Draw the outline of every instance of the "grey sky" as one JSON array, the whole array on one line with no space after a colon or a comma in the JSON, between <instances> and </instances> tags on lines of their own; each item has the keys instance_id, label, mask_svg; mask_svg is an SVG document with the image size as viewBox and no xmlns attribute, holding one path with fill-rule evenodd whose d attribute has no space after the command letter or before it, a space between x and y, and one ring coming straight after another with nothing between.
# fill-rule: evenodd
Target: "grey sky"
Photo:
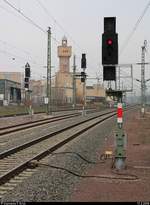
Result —
<instances>
[{"instance_id":1,"label":"grey sky","mask_svg":"<svg viewBox=\"0 0 150 205\"><path fill-rule=\"evenodd\" d=\"M35 22L46 31L49 25L52 27L52 36L57 39L60 43L63 36L66 35L68 38L68 44L73 46L73 51L77 56L78 71L80 69L80 61L81 53L83 52L87 53L87 60L88 64L87 73L92 77L96 76L96 72L102 74L101 57L101 36L103 32L103 18L107 16L116 16L117 24L117 28L116 28L119 38L119 50L133 29L135 24L142 13L149 0L7 0ZM0 23L1 27L0 38L0 71L24 71L23 67L27 61L31 64L33 77L39 78L46 74L46 68L42 68L46 65L47 53L47 35L29 23L18 13L12 9L2 0L0 0ZM149 25L150 15L150 8L149 8L128 44L119 58L119 63L135 63L141 61L141 47L145 39L150 43L150 29ZM57 49L58 43L52 40L52 65L56 67L52 70L53 73L58 70L58 66ZM140 78L140 66L134 68L134 77ZM49 12L49 17L40 5L39 2L43 4ZM146 55L146 60L150 62L150 52ZM150 73L147 66L146 69L147 79ZM61 30L60 26L65 28ZM15 60L11 59L15 56Z\"/></svg>"}]
</instances>

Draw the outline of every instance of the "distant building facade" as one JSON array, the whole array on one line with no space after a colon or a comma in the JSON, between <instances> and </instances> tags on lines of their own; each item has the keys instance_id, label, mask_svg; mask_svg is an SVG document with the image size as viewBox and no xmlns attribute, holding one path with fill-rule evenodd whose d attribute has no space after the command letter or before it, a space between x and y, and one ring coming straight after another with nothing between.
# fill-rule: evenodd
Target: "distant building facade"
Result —
<instances>
[{"instance_id":1,"label":"distant building facade","mask_svg":"<svg viewBox=\"0 0 150 205\"><path fill-rule=\"evenodd\" d=\"M51 79L51 100L53 105L57 105L72 104L73 102L73 72L70 72L70 59L72 55L72 47L68 45L67 38L63 36L62 43L58 48L57 52L59 60L59 69L55 76L55 78ZM24 77L24 73L18 72L0 72L0 96L1 104L19 103L20 102L24 103L25 101ZM29 89L31 92L32 99L32 103L40 105L44 104L44 98L47 97L47 78L42 80L30 80ZM91 86L86 86L86 99L87 103L99 102L103 102L105 99L105 89L99 84L95 84ZM83 104L83 84L81 81L80 77L76 77L76 104ZM76 72L77 75L80 75L80 72Z\"/></svg>"},{"instance_id":2,"label":"distant building facade","mask_svg":"<svg viewBox=\"0 0 150 205\"><path fill-rule=\"evenodd\" d=\"M62 40L62 45L60 46L58 46L58 50L59 64L59 72L63 73L66 72L64 73L69 73L70 71L70 58L72 54L72 47L67 45L67 38L64 36Z\"/></svg>"},{"instance_id":3,"label":"distant building facade","mask_svg":"<svg viewBox=\"0 0 150 205\"><path fill-rule=\"evenodd\" d=\"M22 99L23 91L23 80L24 74L21 72L0 72L0 104L3 105L16 104L20 104Z\"/></svg>"},{"instance_id":4,"label":"distant building facade","mask_svg":"<svg viewBox=\"0 0 150 205\"><path fill-rule=\"evenodd\" d=\"M61 102L64 103L72 103L73 101L73 74L74 73L70 72L70 58L72 54L72 47L67 45L67 38L65 37L63 37L61 46L58 46L59 69L60 70L56 73L55 86L55 95L57 99L56 100ZM98 101L96 102L101 101L101 102L105 100L105 89L100 85L93 85L90 89L87 85L86 90L86 98L88 101L89 102ZM83 83L81 83L80 77L76 77L76 103L79 104L83 103ZM58 94L60 93L60 89L62 94L63 95ZM75 73L79 75L81 74L79 73ZM63 97L61 96L64 95Z\"/></svg>"},{"instance_id":5,"label":"distant building facade","mask_svg":"<svg viewBox=\"0 0 150 205\"><path fill-rule=\"evenodd\" d=\"M62 45L60 46L58 46L58 50L59 64L59 70L56 74L55 85L55 100L59 102L60 104L71 103L72 103L72 75L70 72L70 58L72 54L72 47L67 45L67 38L64 36L62 40ZM60 94L61 92L61 96ZM63 98L62 96L63 94Z\"/></svg>"},{"instance_id":6,"label":"distant building facade","mask_svg":"<svg viewBox=\"0 0 150 205\"><path fill-rule=\"evenodd\" d=\"M37 104L39 105L44 103L44 98L46 95L46 80L30 80L30 85L29 87L32 92L32 102L33 104Z\"/></svg>"},{"instance_id":7,"label":"distant building facade","mask_svg":"<svg viewBox=\"0 0 150 205\"><path fill-rule=\"evenodd\" d=\"M0 79L0 105L2 105L6 106L12 104L20 104L21 102L21 84L17 82L12 81L5 79Z\"/></svg>"},{"instance_id":8,"label":"distant building facade","mask_svg":"<svg viewBox=\"0 0 150 205\"><path fill-rule=\"evenodd\" d=\"M105 92L104 88L100 85L99 84L95 84L91 86L86 86L86 102L89 103L95 103L104 102L105 100Z\"/></svg>"},{"instance_id":9,"label":"distant building facade","mask_svg":"<svg viewBox=\"0 0 150 205\"><path fill-rule=\"evenodd\" d=\"M0 72L0 79L3 79L12 81L22 84L23 83L24 73L20 72Z\"/></svg>"}]
</instances>

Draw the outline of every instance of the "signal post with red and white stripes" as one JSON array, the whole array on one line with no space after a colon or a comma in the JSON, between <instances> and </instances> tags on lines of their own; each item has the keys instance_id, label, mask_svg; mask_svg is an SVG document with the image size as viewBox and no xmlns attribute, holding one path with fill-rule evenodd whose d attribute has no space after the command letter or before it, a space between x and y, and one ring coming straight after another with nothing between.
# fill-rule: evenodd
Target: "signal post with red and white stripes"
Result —
<instances>
[{"instance_id":1,"label":"signal post with red and white stripes","mask_svg":"<svg viewBox=\"0 0 150 205\"><path fill-rule=\"evenodd\" d=\"M123 128L123 110L122 103L119 102L117 108L117 124L116 137L116 141L115 145L116 143L115 154L115 160L114 167L119 170L125 168L125 161L126 157L125 150L125 143L126 145L125 140L126 142L125 137L125 136Z\"/></svg>"}]
</instances>

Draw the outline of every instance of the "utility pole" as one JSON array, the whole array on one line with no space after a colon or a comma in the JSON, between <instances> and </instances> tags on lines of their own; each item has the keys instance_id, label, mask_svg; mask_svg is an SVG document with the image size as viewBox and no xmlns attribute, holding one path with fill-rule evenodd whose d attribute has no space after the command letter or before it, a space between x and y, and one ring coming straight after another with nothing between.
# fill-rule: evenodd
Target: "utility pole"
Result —
<instances>
[{"instance_id":1,"label":"utility pole","mask_svg":"<svg viewBox=\"0 0 150 205\"><path fill-rule=\"evenodd\" d=\"M141 64L141 112L144 117L145 109L146 98L145 93L145 86L146 88L145 83L145 55L147 43L146 39L144 42L144 45L142 47Z\"/></svg>"},{"instance_id":2,"label":"utility pole","mask_svg":"<svg viewBox=\"0 0 150 205\"><path fill-rule=\"evenodd\" d=\"M53 114L52 113L51 105L52 107L51 98L51 29L49 26L48 31L48 41L47 56L47 97L48 101L47 106L47 115Z\"/></svg>"},{"instance_id":3,"label":"utility pole","mask_svg":"<svg viewBox=\"0 0 150 205\"><path fill-rule=\"evenodd\" d=\"M119 91L120 89L120 67L118 67L118 72L119 84Z\"/></svg>"},{"instance_id":4,"label":"utility pole","mask_svg":"<svg viewBox=\"0 0 150 205\"><path fill-rule=\"evenodd\" d=\"M76 57L74 54L73 65L73 86L72 84L73 88L73 108L77 107L76 106Z\"/></svg>"}]
</instances>

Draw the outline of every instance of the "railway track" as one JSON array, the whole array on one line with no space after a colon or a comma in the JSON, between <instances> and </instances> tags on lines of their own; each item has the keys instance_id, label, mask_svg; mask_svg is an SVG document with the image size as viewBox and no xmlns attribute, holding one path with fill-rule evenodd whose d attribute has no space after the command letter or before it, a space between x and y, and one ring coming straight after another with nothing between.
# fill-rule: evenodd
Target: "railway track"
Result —
<instances>
[{"instance_id":1,"label":"railway track","mask_svg":"<svg viewBox=\"0 0 150 205\"><path fill-rule=\"evenodd\" d=\"M14 125L1 128L0 129L0 136L3 135L9 134L15 132L31 128L39 126L50 123L55 122L57 121L66 119L74 117L81 115L81 113L71 113L73 114L68 114L54 117L50 118L37 120L35 121L31 121L23 123L21 123Z\"/></svg>"},{"instance_id":2,"label":"railway track","mask_svg":"<svg viewBox=\"0 0 150 205\"><path fill-rule=\"evenodd\" d=\"M57 121L66 119L75 117L81 115L81 112L74 112L76 113L65 114L57 116L44 119L42 119L31 121L31 120L27 122L17 124L4 127L0 127L0 136L12 133L19 131L24 130L31 128L36 127L50 123L55 122ZM93 110L88 110L87 113L89 113L93 112Z\"/></svg>"},{"instance_id":3,"label":"railway track","mask_svg":"<svg viewBox=\"0 0 150 205\"><path fill-rule=\"evenodd\" d=\"M116 115L116 112L111 113L113 112L105 114L101 114L95 117L91 117L90 119L82 120L82 122L76 123L70 126L70 125L62 129L60 129L49 134L21 145L8 150L1 153L0 156L0 196L1 194L1 186L6 184L7 186L7 182L13 180L12 178L14 177L25 170L29 168L29 164L34 160L39 160L61 147L80 135L89 129L106 120ZM9 185L8 188L9 190Z\"/></svg>"},{"instance_id":4,"label":"railway track","mask_svg":"<svg viewBox=\"0 0 150 205\"><path fill-rule=\"evenodd\" d=\"M4 115L0 115L0 118L10 117L23 116L29 115L29 113L17 113L15 114L10 114ZM77 111L82 110L82 107L78 107L80 108L72 109L63 109L57 110L59 109L52 110L52 112L56 112L69 111ZM46 112L42 111L38 111L40 112L35 112L34 115L39 114L43 114ZM96 110L96 108L87 108L87 109L93 111L91 110Z\"/></svg>"},{"instance_id":5,"label":"railway track","mask_svg":"<svg viewBox=\"0 0 150 205\"><path fill-rule=\"evenodd\" d=\"M100 114L96 116L91 116L87 119L83 119L78 122L74 123L63 128L61 128L48 134L28 142L0 153L0 198L2 198L5 193L9 190L11 190L14 185L15 187L17 183L22 182L22 178L24 179L25 178L32 174L36 169L31 169L30 165L32 164L32 161L36 160L38 161L60 148L64 145L68 143L93 127L113 117L117 114L116 111Z\"/></svg>"}]
</instances>

